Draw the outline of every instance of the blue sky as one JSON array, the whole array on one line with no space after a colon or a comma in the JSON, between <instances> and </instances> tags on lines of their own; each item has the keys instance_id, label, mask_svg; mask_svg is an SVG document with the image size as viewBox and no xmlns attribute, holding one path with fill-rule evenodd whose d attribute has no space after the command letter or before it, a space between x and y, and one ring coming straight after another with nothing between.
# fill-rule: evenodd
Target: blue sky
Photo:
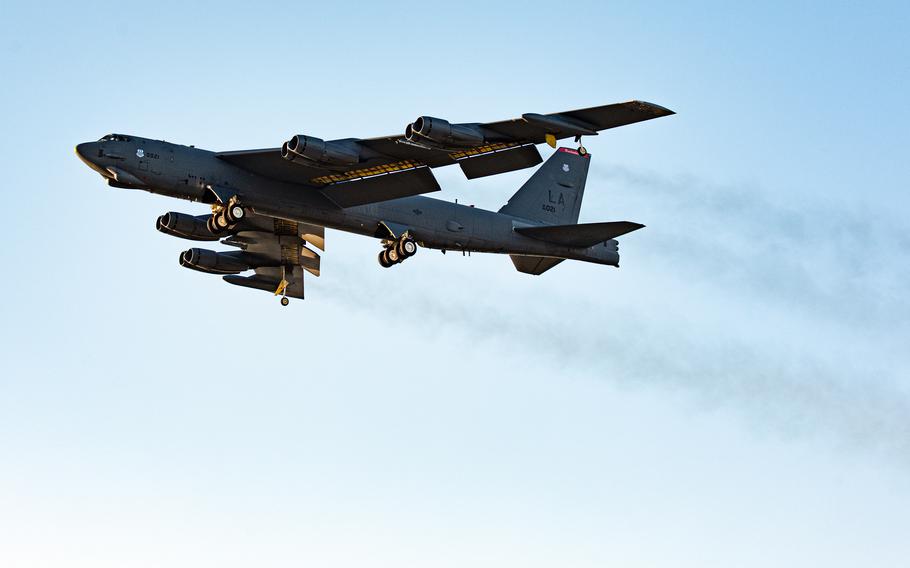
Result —
<instances>
[{"instance_id":1,"label":"blue sky","mask_svg":"<svg viewBox=\"0 0 910 568\"><path fill-rule=\"evenodd\" d=\"M722 3L393 3L369 6L294 3L252 8L246 3L13 3L6 5L0 28L5 229L0 395L0 563L4 566L396 566L806 566L901 566L910 554L910 419L908 165L909 10L901 3L779 3L745 8ZM330 230L320 278L307 280L307 299L282 309L271 296L229 286L176 265L184 243L153 231L155 217L166 211L203 212L200 206L107 187L71 153L74 145L115 130L218 150L274 146L297 132L328 138L393 134L421 113L476 122L633 99L665 105L679 114L586 140L593 159L581 221L633 220L648 227L621 240L622 269L567 262L538 279L517 273L505 257L424 252L392 271L378 268L375 241ZM457 171L437 170L445 198L497 209L531 173L527 171L468 182Z\"/></svg>"}]
</instances>

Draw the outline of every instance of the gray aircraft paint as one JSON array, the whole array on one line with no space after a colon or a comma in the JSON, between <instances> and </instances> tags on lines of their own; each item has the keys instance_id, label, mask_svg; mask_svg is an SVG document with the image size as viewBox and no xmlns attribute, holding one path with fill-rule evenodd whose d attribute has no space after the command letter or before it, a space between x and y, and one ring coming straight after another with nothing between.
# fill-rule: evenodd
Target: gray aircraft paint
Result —
<instances>
[{"instance_id":1,"label":"gray aircraft paint","mask_svg":"<svg viewBox=\"0 0 910 568\"><path fill-rule=\"evenodd\" d=\"M555 245L515 233L513 228L540 224L551 215L552 224L577 219L590 155L583 157L573 150L559 149L512 198L520 204L514 209L522 216L508 214L509 204L500 213L422 196L416 196L342 209L313 189L263 178L217 159L211 151L131 136L130 141L113 141L86 143L77 146L77 154L91 167L109 179L113 177L108 168L130 172L130 178L142 181L134 188L193 201L211 202L215 198L208 186L239 196L244 204L260 214L324 226L368 236L390 237L377 232L384 220L406 228L425 248L557 257L613 265L618 265L618 255L604 245L582 249ZM141 148L143 156L136 155Z\"/></svg>"},{"instance_id":2,"label":"gray aircraft paint","mask_svg":"<svg viewBox=\"0 0 910 568\"><path fill-rule=\"evenodd\" d=\"M285 149L257 150L220 153L136 136L110 135L96 141L77 145L77 156L114 187L136 189L187 200L229 206L234 202L250 213L225 231L222 243L243 248L241 252L208 253L202 249L190 249L181 255L181 265L224 276L226 281L243 286L272 291L279 281L289 280L287 295L303 298L303 271L319 274L319 256L305 245L325 246L321 226L391 241L408 236L427 249L508 254L520 272L538 275L566 259L619 266L617 236L642 227L637 223L620 222L577 225L591 155L560 147L497 212L418 195L388 198L440 189L429 168L447 165L459 154L433 148L389 149L400 137L354 141L372 152L364 167L388 167L382 173L363 175L326 165L320 170L311 164L295 165ZM561 125L560 138L673 114L663 107L635 101L558 114L479 125L484 135L511 136L517 143L459 160L468 178L530 165L544 131L528 131L536 124ZM202 227L202 219L180 214L159 218L158 227L162 232L195 240L216 240L221 237ZM398 154L397 160L406 159L409 151L429 157L423 166L419 160L403 167L381 156ZM298 182L296 168L308 175L336 176L326 185ZM192 264L196 258L218 259L202 268ZM245 261L254 276L238 276ZM583 116L592 130L577 125ZM346 207L338 205L345 201L362 204ZM264 175L274 170L281 175ZM385 152L369 150L378 146Z\"/></svg>"},{"instance_id":3,"label":"gray aircraft paint","mask_svg":"<svg viewBox=\"0 0 910 568\"><path fill-rule=\"evenodd\" d=\"M591 155L581 156L576 152L562 147L546 163L542 165L522 187L509 199L508 203L499 210L500 213L544 224L574 224L578 221Z\"/></svg>"}]
</instances>

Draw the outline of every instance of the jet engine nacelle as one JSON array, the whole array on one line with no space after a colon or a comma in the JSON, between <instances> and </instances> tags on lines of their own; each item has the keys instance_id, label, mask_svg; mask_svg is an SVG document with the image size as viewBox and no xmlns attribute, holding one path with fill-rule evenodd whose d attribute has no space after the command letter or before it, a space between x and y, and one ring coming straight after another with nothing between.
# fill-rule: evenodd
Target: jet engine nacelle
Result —
<instances>
[{"instance_id":1,"label":"jet engine nacelle","mask_svg":"<svg viewBox=\"0 0 910 568\"><path fill-rule=\"evenodd\" d=\"M452 124L445 120L427 116L420 116L413 123L408 125L405 130L405 136L409 141L418 142L423 138L444 146L467 147L479 146L485 143L485 137L482 129L476 124Z\"/></svg>"},{"instance_id":2,"label":"jet engine nacelle","mask_svg":"<svg viewBox=\"0 0 910 568\"><path fill-rule=\"evenodd\" d=\"M253 268L244 258L242 252L217 252L206 249L192 248L181 253L179 260L181 266L212 274L236 274Z\"/></svg>"},{"instance_id":3,"label":"jet engine nacelle","mask_svg":"<svg viewBox=\"0 0 910 568\"><path fill-rule=\"evenodd\" d=\"M161 232L169 235L191 240L204 241L215 241L219 239L219 236L212 234L207 227L207 221L210 215L195 216L174 212L169 212L159 216L156 222L156 229Z\"/></svg>"},{"instance_id":4,"label":"jet engine nacelle","mask_svg":"<svg viewBox=\"0 0 910 568\"><path fill-rule=\"evenodd\" d=\"M349 166L357 164L360 160L360 152L355 143L349 144L341 142L325 141L321 139L304 135L295 135L282 146L282 157L289 160L294 161L298 156L317 163L330 165Z\"/></svg>"}]
</instances>

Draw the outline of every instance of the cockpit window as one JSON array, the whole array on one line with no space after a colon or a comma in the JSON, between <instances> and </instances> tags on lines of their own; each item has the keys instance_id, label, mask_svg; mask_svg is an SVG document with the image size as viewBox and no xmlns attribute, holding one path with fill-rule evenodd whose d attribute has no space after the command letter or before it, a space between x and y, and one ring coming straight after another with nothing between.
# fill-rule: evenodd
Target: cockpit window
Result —
<instances>
[{"instance_id":1,"label":"cockpit window","mask_svg":"<svg viewBox=\"0 0 910 568\"><path fill-rule=\"evenodd\" d=\"M114 134L108 134L100 139L99 141L122 141L127 142L132 141L130 137L124 135Z\"/></svg>"}]
</instances>

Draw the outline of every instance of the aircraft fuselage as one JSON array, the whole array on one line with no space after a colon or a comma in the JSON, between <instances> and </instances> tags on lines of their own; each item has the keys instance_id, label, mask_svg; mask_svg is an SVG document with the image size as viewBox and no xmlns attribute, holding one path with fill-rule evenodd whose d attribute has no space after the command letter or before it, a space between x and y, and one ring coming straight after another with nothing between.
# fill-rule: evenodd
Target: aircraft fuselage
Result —
<instances>
[{"instance_id":1,"label":"aircraft fuselage","mask_svg":"<svg viewBox=\"0 0 910 568\"><path fill-rule=\"evenodd\" d=\"M535 239L516 233L513 229L539 224L505 214L423 196L408 197L341 209L314 187L282 182L257 175L220 159L211 151L162 141L126 136L118 140L104 140L77 145L76 152L86 164L107 179L111 186L149 191L154 193L197 202L213 203L224 196L236 195L244 205L259 214L322 226L353 233L385 239L389 237L384 227L400 227L413 236L422 246L432 249L556 257L619 266L615 240L584 248L568 247ZM542 202L541 207L552 206Z\"/></svg>"}]
</instances>

